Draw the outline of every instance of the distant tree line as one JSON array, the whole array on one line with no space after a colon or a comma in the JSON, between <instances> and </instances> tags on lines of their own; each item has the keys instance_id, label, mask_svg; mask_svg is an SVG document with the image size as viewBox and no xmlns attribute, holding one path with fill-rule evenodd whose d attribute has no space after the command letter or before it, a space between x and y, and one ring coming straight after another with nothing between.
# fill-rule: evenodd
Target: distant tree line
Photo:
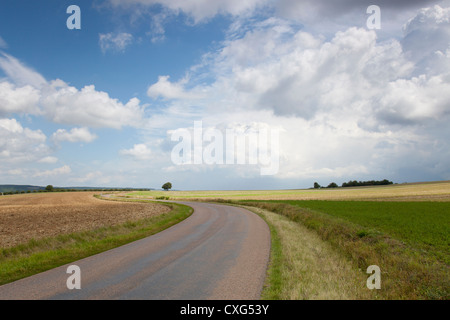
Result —
<instances>
[{"instance_id":1,"label":"distant tree line","mask_svg":"<svg viewBox=\"0 0 450 320\"><path fill-rule=\"evenodd\" d=\"M346 187L363 186L385 185L393 184L393 182L386 179L378 181L375 180L365 181L360 181L352 180L354 181L344 182L342 185L342 187Z\"/></svg>"},{"instance_id":2,"label":"distant tree line","mask_svg":"<svg viewBox=\"0 0 450 320\"><path fill-rule=\"evenodd\" d=\"M56 188L51 185L49 185L43 189L26 190L21 190L7 191L1 192L1 194L6 195L18 194L33 193L59 192L77 192L96 191L94 192L103 191L109 191L107 192L114 191L148 191L152 189L144 188Z\"/></svg>"},{"instance_id":3,"label":"distant tree line","mask_svg":"<svg viewBox=\"0 0 450 320\"><path fill-rule=\"evenodd\" d=\"M388 185L393 184L393 182L386 179L378 181L374 180L366 181L357 181L355 180L347 182L342 183L341 187L350 187L367 186L384 185ZM322 188L337 188L338 186L335 182L331 182L327 187L322 186L318 183L314 181L314 187L315 189Z\"/></svg>"}]
</instances>

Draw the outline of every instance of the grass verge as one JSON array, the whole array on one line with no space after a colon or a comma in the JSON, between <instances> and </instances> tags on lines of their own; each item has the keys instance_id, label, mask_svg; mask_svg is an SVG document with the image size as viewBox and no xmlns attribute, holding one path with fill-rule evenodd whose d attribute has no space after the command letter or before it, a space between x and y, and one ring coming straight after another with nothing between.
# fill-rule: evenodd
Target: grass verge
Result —
<instances>
[{"instance_id":1,"label":"grass verge","mask_svg":"<svg viewBox=\"0 0 450 320\"><path fill-rule=\"evenodd\" d=\"M120 225L99 228L83 232L61 235L38 240L32 240L25 244L18 245L14 247L0 249L0 285L4 284L75 261L143 238L152 235L170 227L189 217L193 212L192 208L184 205L172 203L163 203L173 209L167 213L136 221L130 221ZM144 200L128 200L145 202Z\"/></svg>"},{"instance_id":2,"label":"grass verge","mask_svg":"<svg viewBox=\"0 0 450 320\"><path fill-rule=\"evenodd\" d=\"M285 216L253 206L245 206L239 205L259 215L268 224L271 234L271 253L266 278L261 295L261 299L266 300L338 300L361 299L375 299L379 298L378 292L368 290L366 286L367 275L363 273L347 258L342 255L329 243L322 240L318 234L299 223L291 220ZM233 202L225 201L230 204L237 205Z\"/></svg>"},{"instance_id":3,"label":"grass verge","mask_svg":"<svg viewBox=\"0 0 450 320\"><path fill-rule=\"evenodd\" d=\"M271 236L271 244L270 259L267 271L267 275L265 281L261 294L261 299L266 300L282 300L283 284L282 272L283 262L283 253L281 240L278 234L277 227L270 221L268 219L265 214L260 211L256 210L252 207L243 207L250 210L259 215L263 219L265 220L269 227Z\"/></svg>"},{"instance_id":4,"label":"grass verge","mask_svg":"<svg viewBox=\"0 0 450 320\"><path fill-rule=\"evenodd\" d=\"M371 214L359 208L357 218L352 218L343 214L338 214L337 204L319 204L323 206L321 210L307 208L306 203L266 202L242 202L238 203L266 210L304 227L318 235L323 243L328 243L334 249L353 264L354 276L367 278L366 270L369 265L378 265L381 269L382 289L373 291L378 299L406 299L410 300L427 299L449 299L449 280L448 276L449 266L441 258L449 252L445 249L439 255L436 250L425 251L423 246L411 241L403 241L389 228L393 228L392 220L386 221L387 228L369 229L363 221L370 222ZM308 262L308 256L287 253L290 247L298 247L299 240L303 246L308 245L313 237L310 235L302 240L294 236L297 229L285 222L282 228L279 219L277 233L281 240L282 252L281 264L291 275L281 279L283 290L287 292L294 282L302 284L291 294L287 295L285 299L310 298L311 294L299 294L310 282L308 278L313 276L310 272L305 273L299 278L302 269ZM321 250L316 249L319 259L323 261L322 265L336 264L338 256L332 259L325 258L332 253L323 254ZM340 269L322 268L322 273L341 273ZM340 285L336 282L337 286L328 288L333 290L349 281L342 278ZM326 286L318 277L315 286ZM337 292L336 299L341 299L342 295ZM415 223L420 230L421 221ZM296 261L304 261L304 264L296 264ZM268 296L277 297L275 293ZM416 239L413 235L408 239ZM311 253L315 253L313 245ZM405 223L408 217L404 215ZM364 296L355 296L359 299ZM315 293L313 296L321 297ZM316 246L321 245L318 241ZM318 264L314 262L311 266ZM410 217L415 215L411 213Z\"/></svg>"}]
</instances>

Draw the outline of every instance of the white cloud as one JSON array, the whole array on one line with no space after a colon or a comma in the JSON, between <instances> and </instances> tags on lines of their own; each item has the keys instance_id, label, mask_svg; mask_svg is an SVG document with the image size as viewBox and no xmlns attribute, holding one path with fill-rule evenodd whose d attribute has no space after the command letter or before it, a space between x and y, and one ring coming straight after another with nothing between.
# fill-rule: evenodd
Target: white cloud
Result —
<instances>
[{"instance_id":1,"label":"white cloud","mask_svg":"<svg viewBox=\"0 0 450 320\"><path fill-rule=\"evenodd\" d=\"M45 94L41 99L41 104L46 116L54 122L63 124L84 126L91 127L105 127L118 129L124 126L139 126L141 120L143 116L143 108L137 98L130 99L128 103L124 104L117 100L112 98L105 92L97 91L93 85L86 86L80 90L68 85L59 79L51 82Z\"/></svg>"},{"instance_id":2,"label":"white cloud","mask_svg":"<svg viewBox=\"0 0 450 320\"><path fill-rule=\"evenodd\" d=\"M130 17L131 24L135 26L138 20L150 26L146 34L153 43L166 39L166 25L172 22L174 18L178 19L183 17L185 23L190 26L208 22L219 15L234 19L242 19L249 18L260 9L264 8L265 5L270 4L274 0L213 0L215 1L207 0L107 0L112 8L121 12L121 14L128 13Z\"/></svg>"},{"instance_id":3,"label":"white cloud","mask_svg":"<svg viewBox=\"0 0 450 320\"><path fill-rule=\"evenodd\" d=\"M219 15L225 16L244 24L260 14L264 15L270 13L275 17L295 21L308 29L327 34L333 33L337 30L344 30L351 26L365 28L369 16L366 11L369 6L374 4L372 0L342 0L338 1L314 0L210 0L108 0L112 7L122 11L127 10L131 11L134 16L145 16L152 21L152 29L149 33L153 35L153 40L164 38L164 24L169 23L169 17L182 13L188 17L187 24L197 24L209 21ZM397 32L405 20L411 16L418 9L436 4L443 6L450 6L450 1L446 0L379 0L376 4L381 8L382 18L382 29L378 30L380 34L389 35Z\"/></svg>"},{"instance_id":4,"label":"white cloud","mask_svg":"<svg viewBox=\"0 0 450 320\"><path fill-rule=\"evenodd\" d=\"M160 5L175 12L182 12L193 19L194 23L198 23L214 17L219 14L237 16L247 14L254 11L257 8L269 2L268 0L248 0L244 1L240 0L215 0L213 1L207 0L129 0L108 0L113 6L118 7L125 8L138 5L139 6L153 7L159 5Z\"/></svg>"},{"instance_id":5,"label":"white cloud","mask_svg":"<svg viewBox=\"0 0 450 320\"><path fill-rule=\"evenodd\" d=\"M36 177L52 177L57 176L66 175L72 172L72 171L69 165L64 165L64 166L50 170L48 170L37 172L32 176Z\"/></svg>"},{"instance_id":6,"label":"white cloud","mask_svg":"<svg viewBox=\"0 0 450 320\"><path fill-rule=\"evenodd\" d=\"M193 102L182 98L192 93L202 92L202 97L194 101L196 108L206 112L202 115L195 115L195 110L183 117L187 122L201 119L214 125L227 124L237 119L258 121L285 128L286 132L280 139L281 157L278 178L291 179L326 177L361 179L366 175L368 179L378 178L401 177L406 173L419 179L429 176L445 178L450 167L443 156L430 156L439 149L439 154L448 154L447 148L450 92L450 61L449 36L444 32L433 38L439 45L438 51L418 61L408 54L407 50L420 50L416 47L405 48L405 42L400 39L379 40L376 31L353 27L337 32L330 38L317 36L281 19L270 19L247 26L244 32L232 31L220 50L205 55L203 65L192 67L185 82L170 82L168 77L160 78L159 84L165 84L154 92L173 98L168 103L167 115L171 115L173 110L189 110ZM426 12L426 23L416 26L421 32L406 33L405 37L414 35L416 42L436 34L436 30L446 30L446 11L436 7L419 13L415 20L421 21L420 16ZM215 79L208 84L198 84L206 77ZM169 171L176 171L177 167L171 166Z\"/></svg>"},{"instance_id":7,"label":"white cloud","mask_svg":"<svg viewBox=\"0 0 450 320\"><path fill-rule=\"evenodd\" d=\"M402 43L403 48L408 57L416 63L416 75L423 73L436 73L450 72L450 66L446 55L450 50L450 7L444 8L437 6L422 9L403 26L404 36Z\"/></svg>"},{"instance_id":8,"label":"white cloud","mask_svg":"<svg viewBox=\"0 0 450 320\"><path fill-rule=\"evenodd\" d=\"M40 88L46 84L45 78L40 74L29 67L26 66L16 58L9 55L3 52L0 52L0 68L5 72L8 77L12 80L19 86L25 86L30 85L36 88Z\"/></svg>"},{"instance_id":9,"label":"white cloud","mask_svg":"<svg viewBox=\"0 0 450 320\"><path fill-rule=\"evenodd\" d=\"M122 32L120 33L115 33L99 34L99 42L102 52L104 53L109 50L123 52L128 46L132 44L133 40L133 35L128 33Z\"/></svg>"},{"instance_id":10,"label":"white cloud","mask_svg":"<svg viewBox=\"0 0 450 320\"><path fill-rule=\"evenodd\" d=\"M391 83L380 99L380 109L378 112L380 118L390 123L426 123L427 120L433 120L439 122L446 118L450 115L449 100L450 102L450 83L444 80L444 76L428 77L425 75L407 80L399 79Z\"/></svg>"},{"instance_id":11,"label":"white cloud","mask_svg":"<svg viewBox=\"0 0 450 320\"><path fill-rule=\"evenodd\" d=\"M38 104L40 97L40 91L29 85L26 85L22 87L18 87L6 81L3 82L0 82L0 115L5 114L3 115L14 113L37 114L41 112Z\"/></svg>"},{"instance_id":12,"label":"white cloud","mask_svg":"<svg viewBox=\"0 0 450 320\"><path fill-rule=\"evenodd\" d=\"M273 3L278 16L300 22L308 29L328 34L337 30L343 30L349 27L354 26L365 28L367 20L369 16L366 11L369 6L374 4L380 7L381 13L381 28L377 33L390 35L398 33L398 28L420 8L446 2L441 0L379 0L375 2L371 0L342 0L338 1L316 0L304 0L300 1L290 0L280 0Z\"/></svg>"},{"instance_id":13,"label":"white cloud","mask_svg":"<svg viewBox=\"0 0 450 320\"><path fill-rule=\"evenodd\" d=\"M71 181L73 181L77 183L85 183L89 182L93 184L94 185L98 185L100 182L100 180L104 180L105 179L100 171L93 171L95 172L90 172L82 176L78 177L71 178Z\"/></svg>"},{"instance_id":14,"label":"white cloud","mask_svg":"<svg viewBox=\"0 0 450 320\"><path fill-rule=\"evenodd\" d=\"M138 160L145 160L149 159L152 153L150 149L144 144L136 144L130 149L126 149L120 150L120 155L130 156L135 159Z\"/></svg>"},{"instance_id":15,"label":"white cloud","mask_svg":"<svg viewBox=\"0 0 450 320\"><path fill-rule=\"evenodd\" d=\"M59 129L52 135L52 139L57 142L61 142L65 141L72 142L83 142L87 143L91 142L97 138L97 136L96 135L91 133L88 128L84 127L82 128L74 128L69 131L71 132L69 132L64 129Z\"/></svg>"},{"instance_id":16,"label":"white cloud","mask_svg":"<svg viewBox=\"0 0 450 320\"><path fill-rule=\"evenodd\" d=\"M31 162L39 159L48 154L49 149L45 142L46 142L46 137L41 130L32 130L28 128L24 128L16 119L9 119L5 118L0 120L0 136L2 137L0 140L0 157L2 161L14 164L25 162Z\"/></svg>"},{"instance_id":17,"label":"white cloud","mask_svg":"<svg viewBox=\"0 0 450 320\"><path fill-rule=\"evenodd\" d=\"M39 74L28 67L12 56L4 54L5 58L0 57L0 68L4 70L10 79L14 81L15 85L5 81L0 83L0 114L17 113L23 113L44 116L55 123L87 127L105 127L119 129L125 126L139 127L144 116L144 107L137 98L132 98L125 104L109 96L108 92L97 91L94 85L87 85L79 90L59 79L48 82Z\"/></svg>"},{"instance_id":18,"label":"white cloud","mask_svg":"<svg viewBox=\"0 0 450 320\"><path fill-rule=\"evenodd\" d=\"M16 119L0 119L0 128L7 131L7 132L16 133L22 133L24 130L22 126L18 123Z\"/></svg>"},{"instance_id":19,"label":"white cloud","mask_svg":"<svg viewBox=\"0 0 450 320\"><path fill-rule=\"evenodd\" d=\"M272 26L279 21L273 19L265 26L252 29L239 38L234 38L224 42L224 47L217 54L209 56L201 70L208 69L215 81L211 85L194 86L192 91L204 93L205 99L196 101L197 105L202 106L213 112L222 109L233 110L264 109L271 110L278 116L294 116L312 120L316 117L326 114L328 118L341 119L344 115L362 124L373 117L386 120L388 114L395 115L397 121L414 122L426 119L438 119L448 113L447 101L450 90L450 67L449 50L431 56L426 61L427 68L419 69L427 73L417 75L417 65L403 50L402 44L396 40L379 42L375 32L359 28L352 28L337 32L330 41L300 30L296 31L282 24L282 28L277 29ZM178 83L170 83L166 76L163 83L168 95L173 92L172 97L176 99L179 87ZM440 39L439 43L449 46L450 34ZM191 91L185 89L179 97L188 96ZM195 71L189 76L195 81L196 76ZM433 30L444 25L435 23ZM439 68L430 68L439 62ZM442 13L439 19L445 20Z\"/></svg>"},{"instance_id":20,"label":"white cloud","mask_svg":"<svg viewBox=\"0 0 450 320\"><path fill-rule=\"evenodd\" d=\"M40 163L54 164L54 163L58 162L58 158L51 156L47 156L43 158L38 161Z\"/></svg>"},{"instance_id":21,"label":"white cloud","mask_svg":"<svg viewBox=\"0 0 450 320\"><path fill-rule=\"evenodd\" d=\"M292 115L312 119L316 114L323 112L351 110L352 114L356 105L367 105L374 96L382 91L388 82L408 75L413 66L403 57L401 47L396 41L381 44L377 44L375 32L352 27L344 32L338 32L332 40L326 41L302 31L293 32L290 28L276 28L269 24L263 28L247 32L243 37L225 42L223 49L216 55L205 62L207 67L216 81L209 85L196 86L191 90L181 90L178 83L170 83L167 77L162 78L150 89L159 88L153 92L180 99L200 91L206 99L196 101L196 105L205 107L212 111L220 109L226 110L267 109L272 110L277 115ZM191 76L195 80L195 71Z\"/></svg>"},{"instance_id":22,"label":"white cloud","mask_svg":"<svg viewBox=\"0 0 450 320\"><path fill-rule=\"evenodd\" d=\"M201 93L196 92L193 90L186 91L184 87L184 83L186 83L188 79L183 79L177 83L173 83L169 81L169 76L161 76L158 78L158 82L150 86L147 91L147 95L152 98L156 98L161 97L167 99L197 99L201 98Z\"/></svg>"},{"instance_id":23,"label":"white cloud","mask_svg":"<svg viewBox=\"0 0 450 320\"><path fill-rule=\"evenodd\" d=\"M431 29L441 28L442 26L446 26L447 28L450 23L450 8L444 8L438 5L436 5L431 7L423 8L412 18L408 20L403 29L405 34L420 30L424 28Z\"/></svg>"}]
</instances>

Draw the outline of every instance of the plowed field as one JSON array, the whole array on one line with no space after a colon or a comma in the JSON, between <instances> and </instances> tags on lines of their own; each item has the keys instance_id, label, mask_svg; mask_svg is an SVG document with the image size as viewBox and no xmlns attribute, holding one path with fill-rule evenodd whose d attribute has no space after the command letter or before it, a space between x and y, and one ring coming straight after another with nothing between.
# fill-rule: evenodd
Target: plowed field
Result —
<instances>
[{"instance_id":1,"label":"plowed field","mask_svg":"<svg viewBox=\"0 0 450 320\"><path fill-rule=\"evenodd\" d=\"M30 240L93 229L99 227L116 225L130 221L142 219L170 211L169 207L155 203L130 203L100 200L93 196L97 192L67 192L65 193L44 193L4 196L0 196L0 247L10 247Z\"/></svg>"}]
</instances>

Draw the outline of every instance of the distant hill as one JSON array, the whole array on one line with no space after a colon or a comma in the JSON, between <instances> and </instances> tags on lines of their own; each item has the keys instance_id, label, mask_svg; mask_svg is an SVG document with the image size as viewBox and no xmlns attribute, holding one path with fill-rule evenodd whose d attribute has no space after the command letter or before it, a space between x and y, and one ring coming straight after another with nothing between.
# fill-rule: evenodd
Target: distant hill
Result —
<instances>
[{"instance_id":1,"label":"distant hill","mask_svg":"<svg viewBox=\"0 0 450 320\"><path fill-rule=\"evenodd\" d=\"M0 185L0 192L5 192L28 191L41 190L45 190L45 187L40 186L26 185Z\"/></svg>"},{"instance_id":2,"label":"distant hill","mask_svg":"<svg viewBox=\"0 0 450 320\"><path fill-rule=\"evenodd\" d=\"M9 192L26 192L31 191L29 192L41 191L45 190L45 186L22 185L8 185L0 185L0 192L4 193ZM150 190L154 190L154 188L138 188L116 187L60 187L54 186L54 190L78 190L76 191L83 190L143 190L147 191Z\"/></svg>"}]
</instances>

